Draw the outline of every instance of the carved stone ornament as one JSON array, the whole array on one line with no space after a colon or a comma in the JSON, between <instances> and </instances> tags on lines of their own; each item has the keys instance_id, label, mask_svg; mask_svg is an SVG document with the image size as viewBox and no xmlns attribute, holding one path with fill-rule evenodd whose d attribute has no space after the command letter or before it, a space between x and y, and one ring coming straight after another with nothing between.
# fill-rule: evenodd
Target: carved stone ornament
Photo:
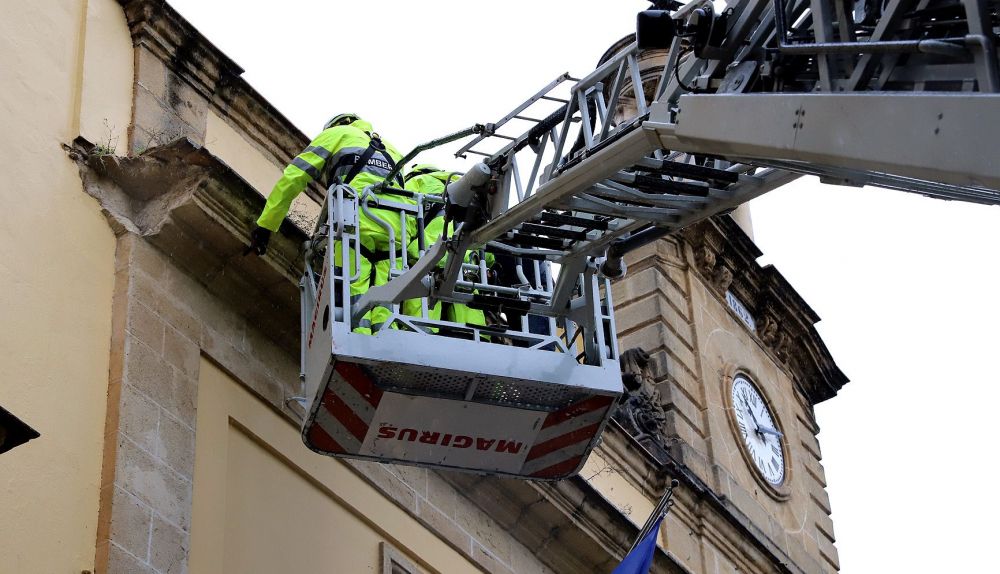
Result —
<instances>
[{"instance_id":1,"label":"carved stone ornament","mask_svg":"<svg viewBox=\"0 0 1000 574\"><path fill-rule=\"evenodd\" d=\"M716 253L707 245L703 243L696 251L696 262L700 271L706 276L711 277L713 273L716 263Z\"/></svg>"},{"instance_id":2,"label":"carved stone ornament","mask_svg":"<svg viewBox=\"0 0 1000 574\"><path fill-rule=\"evenodd\" d=\"M781 361L785 362L789 360L790 356L790 350L791 338L787 332L782 331L779 334L776 342L773 347L776 357Z\"/></svg>"},{"instance_id":3,"label":"carved stone ornament","mask_svg":"<svg viewBox=\"0 0 1000 574\"><path fill-rule=\"evenodd\" d=\"M786 331L782 329L779 321L772 314L766 314L763 320L763 324L759 331L761 341L773 351L778 359L785 362L789 356L789 348L792 339Z\"/></svg>"},{"instance_id":4,"label":"carved stone ornament","mask_svg":"<svg viewBox=\"0 0 1000 574\"><path fill-rule=\"evenodd\" d=\"M634 348L624 352L620 359L623 383L626 389L627 397L613 416L636 439L647 437L653 438L656 443L663 445L665 441L664 430L666 415L662 405L662 398L654 383L653 378L649 371L650 363L650 355L641 349Z\"/></svg>"},{"instance_id":5,"label":"carved stone ornament","mask_svg":"<svg viewBox=\"0 0 1000 574\"><path fill-rule=\"evenodd\" d=\"M762 327L760 329L760 339L765 345L772 346L777 342L778 338L779 328L778 321L770 314L764 316Z\"/></svg>"},{"instance_id":6,"label":"carved stone ornament","mask_svg":"<svg viewBox=\"0 0 1000 574\"><path fill-rule=\"evenodd\" d=\"M733 280L733 273L727 266L720 264L714 271L712 275L713 285L720 291L724 292L728 290Z\"/></svg>"}]
</instances>

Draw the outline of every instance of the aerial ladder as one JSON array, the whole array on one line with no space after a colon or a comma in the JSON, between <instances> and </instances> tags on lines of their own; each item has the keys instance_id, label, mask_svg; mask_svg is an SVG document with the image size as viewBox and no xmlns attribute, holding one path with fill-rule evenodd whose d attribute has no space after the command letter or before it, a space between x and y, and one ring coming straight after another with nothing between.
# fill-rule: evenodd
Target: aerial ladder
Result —
<instances>
[{"instance_id":1,"label":"aerial ladder","mask_svg":"<svg viewBox=\"0 0 1000 574\"><path fill-rule=\"evenodd\" d=\"M636 39L580 80L562 74L496 122L476 126L417 148L400 165L428 147L464 141L455 154L481 160L439 196L409 194L384 183L359 193L344 185L332 185L311 241L306 244L302 296L303 441L310 449L328 455L542 480L557 480L576 473L599 438L623 392L610 282L625 275L625 253L712 216L725 213L806 173L839 185L874 185L946 200L1000 204L1000 70L997 63L998 0L734 0L719 14L708 0L680 3L667 0L638 15ZM358 216L376 206L418 221L418 236L395 239L420 242L420 258L390 254L391 280L352 300L348 285L358 274ZM438 302L464 304L489 311L494 320L485 326L430 319L426 309ZM432 245L423 245L423 218L442 209L455 230ZM352 332L362 316L376 305L391 309L391 319L372 335ZM498 281L482 257L464 258L466 252L490 253L510 267L517 280ZM378 191L412 196L415 204L381 200ZM420 299L420 316L402 314L402 301Z\"/></svg>"}]
</instances>

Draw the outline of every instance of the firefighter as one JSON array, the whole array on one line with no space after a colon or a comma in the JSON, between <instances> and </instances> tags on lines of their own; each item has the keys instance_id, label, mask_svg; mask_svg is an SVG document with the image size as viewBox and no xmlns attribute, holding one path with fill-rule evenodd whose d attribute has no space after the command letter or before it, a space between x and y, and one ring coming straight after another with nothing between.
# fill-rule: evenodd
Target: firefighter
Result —
<instances>
[{"instance_id":1,"label":"firefighter","mask_svg":"<svg viewBox=\"0 0 1000 574\"><path fill-rule=\"evenodd\" d=\"M292 200L302 192L311 181L318 181L326 185L348 184L360 194L370 185L381 183L402 156L391 144L382 141L371 125L355 114L339 114L328 121L321 132L302 153L294 158L274 187L251 235L250 250L260 255L265 254L271 233L277 230L289 210ZM389 277L390 251L401 257L403 241L401 221L399 211L370 207L359 210L360 276L351 283L350 292L354 300L371 287L386 283ZM378 329L390 316L390 310L377 306L366 314L354 331L369 334ZM378 198L412 204L412 199L387 192L378 194ZM342 261L340 241L334 244L335 261ZM356 268L353 252L349 260L352 271ZM408 222L406 231L411 237L415 230ZM403 183L400 177L396 182L400 188ZM392 227L392 242L387 227Z\"/></svg>"},{"instance_id":2,"label":"firefighter","mask_svg":"<svg viewBox=\"0 0 1000 574\"><path fill-rule=\"evenodd\" d=\"M447 184L461 177L461 173L444 171L430 164L419 164L413 166L404 178L406 190L425 195L443 195ZM439 301L434 307L428 310L428 317L432 319L440 319L443 313L445 320L463 324L486 326L485 314L480 310L471 308L463 304L453 303L445 305L442 314L442 306ZM440 203L430 203L425 209L424 242L427 249L431 246L444 234L444 212ZM408 300L403 303L403 313L415 317L421 315L421 300ZM408 255L414 262L419 256L419 246L418 241L416 237L408 244ZM465 256L466 263L478 261L477 253L469 251ZM454 232L454 225L449 223L449 235ZM444 267L447 258L441 260L439 266Z\"/></svg>"}]
</instances>

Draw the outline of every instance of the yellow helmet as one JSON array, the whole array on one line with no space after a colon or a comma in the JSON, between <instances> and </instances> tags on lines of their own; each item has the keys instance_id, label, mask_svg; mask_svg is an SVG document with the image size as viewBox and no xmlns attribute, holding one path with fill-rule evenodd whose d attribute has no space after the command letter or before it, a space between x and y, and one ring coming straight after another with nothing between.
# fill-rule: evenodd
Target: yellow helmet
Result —
<instances>
[{"instance_id":1,"label":"yellow helmet","mask_svg":"<svg viewBox=\"0 0 1000 574\"><path fill-rule=\"evenodd\" d=\"M347 125L361 119L357 114L349 113L343 113L335 116L328 121L323 128L325 130L336 126Z\"/></svg>"},{"instance_id":2,"label":"yellow helmet","mask_svg":"<svg viewBox=\"0 0 1000 574\"><path fill-rule=\"evenodd\" d=\"M432 164L414 164L409 171L404 177L404 182L409 180L414 177L441 171L439 168Z\"/></svg>"}]
</instances>

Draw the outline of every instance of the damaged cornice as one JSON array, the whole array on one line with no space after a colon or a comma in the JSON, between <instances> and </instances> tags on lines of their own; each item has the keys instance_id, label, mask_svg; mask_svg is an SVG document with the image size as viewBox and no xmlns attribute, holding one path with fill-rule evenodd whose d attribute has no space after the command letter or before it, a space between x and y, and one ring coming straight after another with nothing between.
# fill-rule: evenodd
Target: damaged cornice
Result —
<instances>
[{"instance_id":1,"label":"damaged cornice","mask_svg":"<svg viewBox=\"0 0 1000 574\"><path fill-rule=\"evenodd\" d=\"M200 93L226 122L230 123L246 138L252 141L279 164L286 163L309 145L309 138L269 102L242 77L243 69L227 56L168 4L162 0L118 0L124 11L135 46L147 49L165 64L170 70ZM322 190L315 184L305 190L317 202L322 200Z\"/></svg>"},{"instance_id":2,"label":"damaged cornice","mask_svg":"<svg viewBox=\"0 0 1000 574\"><path fill-rule=\"evenodd\" d=\"M287 220L272 239L266 256L245 255L249 230L265 202L253 187L222 161L203 148L186 139L180 139L133 157L94 154L92 145L78 138L72 146L64 146L69 156L77 163L86 192L97 200L116 234L131 233L142 236L212 293L226 301L247 318L267 327L265 331L280 345L287 349L297 349L299 337L299 297L297 283L302 271L300 247L307 234Z\"/></svg>"}]
</instances>

